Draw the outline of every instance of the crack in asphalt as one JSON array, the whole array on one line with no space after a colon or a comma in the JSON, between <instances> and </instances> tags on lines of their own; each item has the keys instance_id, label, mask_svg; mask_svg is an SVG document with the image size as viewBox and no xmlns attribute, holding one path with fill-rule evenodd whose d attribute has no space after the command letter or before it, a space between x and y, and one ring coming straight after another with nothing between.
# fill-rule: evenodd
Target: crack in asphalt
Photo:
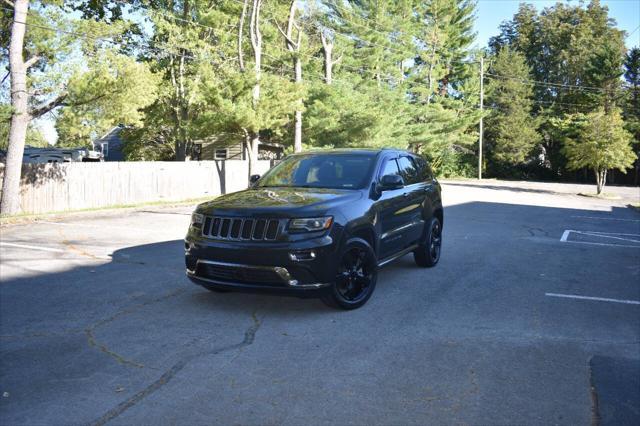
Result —
<instances>
[{"instance_id":1,"label":"crack in asphalt","mask_svg":"<svg viewBox=\"0 0 640 426\"><path fill-rule=\"evenodd\" d=\"M253 323L245 332L242 342L207 351L194 353L181 359L166 371L155 381L145 388L119 404L115 407L107 412L99 418L89 423L92 426L99 426L103 425L117 417L168 383L188 364L194 359L199 357L218 354L244 348L250 345L254 342L256 334L262 322L257 317L256 312L252 312L252 317Z\"/></svg>"},{"instance_id":2,"label":"crack in asphalt","mask_svg":"<svg viewBox=\"0 0 640 426\"><path fill-rule=\"evenodd\" d=\"M84 331L88 343L91 347L95 347L104 353L115 359L118 363L138 368L144 368L145 365L127 359L116 352L109 349L108 346L102 343L96 338L94 333L97 328L114 321L122 316L130 314L151 304L157 303L176 296L186 291L186 288L180 288L163 296L155 298L120 311L107 318L100 320L85 328ZM149 367L148 368L156 369L157 368Z\"/></svg>"},{"instance_id":3,"label":"crack in asphalt","mask_svg":"<svg viewBox=\"0 0 640 426\"><path fill-rule=\"evenodd\" d=\"M76 329L61 330L45 331L33 331L25 332L17 334L12 334L0 335L0 339L9 339L7 340L16 339L14 340L33 338L54 337L67 336L82 333L83 329L80 328Z\"/></svg>"},{"instance_id":4,"label":"crack in asphalt","mask_svg":"<svg viewBox=\"0 0 640 426\"><path fill-rule=\"evenodd\" d=\"M533 237L537 236L536 233L539 233L545 236L549 237L549 232L544 230L544 229L537 227L533 227L526 225L522 225L523 228Z\"/></svg>"}]
</instances>

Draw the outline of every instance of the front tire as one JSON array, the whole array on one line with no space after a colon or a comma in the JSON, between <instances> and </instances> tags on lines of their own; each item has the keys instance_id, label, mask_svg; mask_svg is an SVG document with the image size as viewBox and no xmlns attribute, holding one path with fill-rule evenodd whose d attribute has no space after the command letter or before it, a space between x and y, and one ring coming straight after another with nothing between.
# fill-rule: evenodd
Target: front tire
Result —
<instances>
[{"instance_id":1,"label":"front tire","mask_svg":"<svg viewBox=\"0 0 640 426\"><path fill-rule=\"evenodd\" d=\"M433 267L438 263L441 254L442 236L442 225L437 217L433 217L427 224L427 230L425 239L414 252L414 259L417 265L423 267Z\"/></svg>"},{"instance_id":2,"label":"front tire","mask_svg":"<svg viewBox=\"0 0 640 426\"><path fill-rule=\"evenodd\" d=\"M335 281L326 294L322 299L328 306L349 310L358 308L364 305L372 295L377 281L377 259L374 251L368 242L360 238L352 238L347 241L341 254L336 274Z\"/></svg>"}]
</instances>

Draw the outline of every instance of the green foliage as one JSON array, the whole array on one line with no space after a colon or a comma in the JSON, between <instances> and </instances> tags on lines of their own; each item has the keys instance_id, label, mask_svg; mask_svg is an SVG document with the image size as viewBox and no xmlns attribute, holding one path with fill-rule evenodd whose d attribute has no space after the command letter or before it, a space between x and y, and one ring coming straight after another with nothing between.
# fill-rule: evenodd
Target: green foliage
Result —
<instances>
[{"instance_id":1,"label":"green foliage","mask_svg":"<svg viewBox=\"0 0 640 426\"><path fill-rule=\"evenodd\" d=\"M626 99L624 111L625 127L630 133L634 135L634 147L636 152L640 152L640 48L635 47L629 51L625 59L625 71L624 75L626 80L629 85L626 92Z\"/></svg>"},{"instance_id":2,"label":"green foliage","mask_svg":"<svg viewBox=\"0 0 640 426\"><path fill-rule=\"evenodd\" d=\"M624 129L621 115L618 109L606 113L603 108L588 114L577 114L569 116L559 124L564 129L567 136L564 142L564 151L568 159L568 167L573 170L587 167L598 171L612 169L619 169L623 174L636 158L630 144L632 138L631 134Z\"/></svg>"},{"instance_id":3,"label":"green foliage","mask_svg":"<svg viewBox=\"0 0 640 426\"><path fill-rule=\"evenodd\" d=\"M472 168L464 165L478 136L476 128L480 115L478 109L479 80L477 76L477 64L464 64L463 60L471 54L469 47L474 37L472 30L475 2L464 0L435 0L428 2L407 1L387 2L373 1L343 2L327 1L328 18L323 21L325 27L336 32L334 39L337 51L343 52L348 60L337 68L339 72L335 83L330 87L320 85L312 87L306 103L307 109L303 137L315 145L349 146L391 146L403 148L409 147L431 158L437 171L440 165L454 173Z\"/></svg>"},{"instance_id":4,"label":"green foliage","mask_svg":"<svg viewBox=\"0 0 640 426\"><path fill-rule=\"evenodd\" d=\"M67 88L68 93L67 101L69 105L63 109L56 123L59 146L90 146L92 141L116 125L138 126L142 124L143 115L141 109L155 101L157 90L157 78L151 73L146 65L138 62L131 58L109 51L104 51L99 58L92 58L87 65L87 70L78 70L69 78Z\"/></svg>"},{"instance_id":5,"label":"green foliage","mask_svg":"<svg viewBox=\"0 0 640 426\"><path fill-rule=\"evenodd\" d=\"M7 150L8 144L8 138L11 118L12 110L11 106L6 104L0 104L0 150ZM28 126L25 145L35 147L45 147L49 146L40 129L33 125Z\"/></svg>"},{"instance_id":6,"label":"green foliage","mask_svg":"<svg viewBox=\"0 0 640 426\"><path fill-rule=\"evenodd\" d=\"M401 99L403 92L385 87L362 83L353 87L347 84L336 83L332 85L317 84L312 88L307 103L305 127L303 133L304 140L312 146L353 147L406 147L410 141L409 122L411 116L407 114L410 106Z\"/></svg>"},{"instance_id":7,"label":"green foliage","mask_svg":"<svg viewBox=\"0 0 640 426\"><path fill-rule=\"evenodd\" d=\"M123 142L123 153L126 161L170 161L175 157L174 145L168 141L169 130L165 128L159 123L158 127L153 127L149 121L145 126L139 127L124 128L120 133L120 137Z\"/></svg>"},{"instance_id":8,"label":"green foliage","mask_svg":"<svg viewBox=\"0 0 640 426\"><path fill-rule=\"evenodd\" d=\"M598 0L593 0L586 5L559 3L538 13L533 5L521 4L513 19L500 25L500 34L490 40L491 51L495 54L506 47L523 55L531 72L530 79L541 83L533 84L533 115L539 117L539 127L542 138L542 151L545 164L558 175L565 175L566 159L563 151L562 136L558 134L552 121L566 114L588 113L602 107L609 109L615 107L623 93L620 79L625 50L624 41L624 32L615 27L615 21L609 17L607 7L601 5ZM581 88L574 86L588 86Z\"/></svg>"},{"instance_id":9,"label":"green foliage","mask_svg":"<svg viewBox=\"0 0 640 426\"><path fill-rule=\"evenodd\" d=\"M491 111L486 121L486 140L487 152L492 168L501 168L505 166L513 166L524 162L529 159L533 149L541 139L536 129L537 125L536 120L531 117L533 88L529 85L522 82L530 79L530 72L523 55L510 49L507 45L491 60L490 77L487 87L487 106Z\"/></svg>"}]
</instances>

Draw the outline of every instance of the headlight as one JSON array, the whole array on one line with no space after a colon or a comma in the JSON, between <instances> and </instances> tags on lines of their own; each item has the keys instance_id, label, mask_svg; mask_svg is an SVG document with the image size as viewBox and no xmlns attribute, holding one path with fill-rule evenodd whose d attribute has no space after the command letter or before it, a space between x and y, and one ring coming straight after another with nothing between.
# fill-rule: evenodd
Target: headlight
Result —
<instances>
[{"instance_id":1,"label":"headlight","mask_svg":"<svg viewBox=\"0 0 640 426\"><path fill-rule=\"evenodd\" d=\"M330 216L325 217L309 218L298 219L294 219L290 220L289 225L289 231L319 231L328 229L331 225L334 219Z\"/></svg>"},{"instance_id":2,"label":"headlight","mask_svg":"<svg viewBox=\"0 0 640 426\"><path fill-rule=\"evenodd\" d=\"M191 225L195 227L200 227L202 224L204 220L204 216L201 214L197 213L193 213L191 217Z\"/></svg>"}]
</instances>

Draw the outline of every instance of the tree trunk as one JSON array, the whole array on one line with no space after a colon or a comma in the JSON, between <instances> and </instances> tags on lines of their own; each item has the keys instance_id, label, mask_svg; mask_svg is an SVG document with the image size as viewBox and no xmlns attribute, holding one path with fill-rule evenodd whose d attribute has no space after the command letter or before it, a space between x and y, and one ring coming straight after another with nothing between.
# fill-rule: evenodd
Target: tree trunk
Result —
<instances>
[{"instance_id":1,"label":"tree trunk","mask_svg":"<svg viewBox=\"0 0 640 426\"><path fill-rule=\"evenodd\" d=\"M606 183L607 169L604 169L594 168L594 172L596 177L597 191L597 195L600 195L602 192Z\"/></svg>"},{"instance_id":2,"label":"tree trunk","mask_svg":"<svg viewBox=\"0 0 640 426\"><path fill-rule=\"evenodd\" d=\"M323 48L324 58L324 65L325 81L328 85L332 84L332 68L334 64L332 60L333 43L326 39L325 35L321 32L320 35Z\"/></svg>"},{"instance_id":3,"label":"tree trunk","mask_svg":"<svg viewBox=\"0 0 640 426\"><path fill-rule=\"evenodd\" d=\"M433 91L432 80L432 78L433 70L434 66L432 61L429 66L428 77L428 93L426 102L428 106L430 104L431 96Z\"/></svg>"},{"instance_id":4,"label":"tree trunk","mask_svg":"<svg viewBox=\"0 0 640 426\"><path fill-rule=\"evenodd\" d=\"M262 0L253 0L253 4L250 21L250 32L251 44L254 55L254 61L255 83L252 90L252 102L254 110L257 110L260 97L261 63L262 47L262 36L259 25L260 19L260 9L262 4ZM255 174L256 162L258 158L259 134L259 130L256 130L251 136L250 146L248 150L249 158L249 175Z\"/></svg>"},{"instance_id":5,"label":"tree trunk","mask_svg":"<svg viewBox=\"0 0 640 426\"><path fill-rule=\"evenodd\" d=\"M259 133L251 133L247 138L248 169L250 178L253 175L257 174L257 164L259 149Z\"/></svg>"},{"instance_id":6,"label":"tree trunk","mask_svg":"<svg viewBox=\"0 0 640 426\"><path fill-rule=\"evenodd\" d=\"M8 150L6 159L2 189L2 197L0 203L0 215L12 215L20 212L20 183L22 163L27 130L31 118L28 109L28 97L26 72L27 68L24 63L23 54L25 26L29 4L27 0L14 0L14 18L11 29L11 37L9 49L9 58L11 86L11 104L13 108L9 133Z\"/></svg>"},{"instance_id":7,"label":"tree trunk","mask_svg":"<svg viewBox=\"0 0 640 426\"><path fill-rule=\"evenodd\" d=\"M254 109L256 109L259 101L260 95L261 66L262 44L262 37L259 25L259 17L262 0L253 0L253 5L250 23L251 43L254 56L254 61L255 83L252 92L252 100Z\"/></svg>"},{"instance_id":8,"label":"tree trunk","mask_svg":"<svg viewBox=\"0 0 640 426\"><path fill-rule=\"evenodd\" d=\"M302 152L302 126L303 114L301 109L295 110L295 118L294 141L294 152ZM302 84L302 70L300 58L297 56L295 59L295 80L298 85ZM303 99L299 99L300 106L298 107L302 108Z\"/></svg>"},{"instance_id":9,"label":"tree trunk","mask_svg":"<svg viewBox=\"0 0 640 426\"><path fill-rule=\"evenodd\" d=\"M178 100L179 104L180 122L180 129L179 136L181 140L181 150L179 154L177 152L178 161L187 161L190 157L190 149L189 136L185 127L185 123L187 123L189 118L189 103L187 96L185 85L185 57L187 53L185 49L181 49L179 67L178 84L179 82L179 96ZM190 4L188 0L185 0L183 6L183 20L188 21L190 20Z\"/></svg>"},{"instance_id":10,"label":"tree trunk","mask_svg":"<svg viewBox=\"0 0 640 426\"><path fill-rule=\"evenodd\" d=\"M343 55L341 55L335 60L332 59L333 49L334 45L332 41L328 39L325 35L321 29L320 35L323 48L324 58L324 63L325 81L328 85L332 84L332 78L333 66L341 61Z\"/></svg>"},{"instance_id":11,"label":"tree trunk","mask_svg":"<svg viewBox=\"0 0 640 426\"><path fill-rule=\"evenodd\" d=\"M245 71L243 50L242 47L243 33L244 23L246 15L249 0L244 0L238 30L238 39L237 43L238 57L239 67L241 72Z\"/></svg>"},{"instance_id":12,"label":"tree trunk","mask_svg":"<svg viewBox=\"0 0 640 426\"><path fill-rule=\"evenodd\" d=\"M281 32L285 39L285 43L287 48L292 54L294 70L294 80L297 85L301 84L302 80L302 68L299 53L301 48L302 32L299 26L295 23L296 5L296 0L292 0L290 7L286 33L278 26L279 31ZM302 152L302 110L296 109L294 116L295 123L294 128L294 152ZM293 32L294 26L297 31L297 39L294 41ZM300 99L299 101L301 105L304 101Z\"/></svg>"}]
</instances>

